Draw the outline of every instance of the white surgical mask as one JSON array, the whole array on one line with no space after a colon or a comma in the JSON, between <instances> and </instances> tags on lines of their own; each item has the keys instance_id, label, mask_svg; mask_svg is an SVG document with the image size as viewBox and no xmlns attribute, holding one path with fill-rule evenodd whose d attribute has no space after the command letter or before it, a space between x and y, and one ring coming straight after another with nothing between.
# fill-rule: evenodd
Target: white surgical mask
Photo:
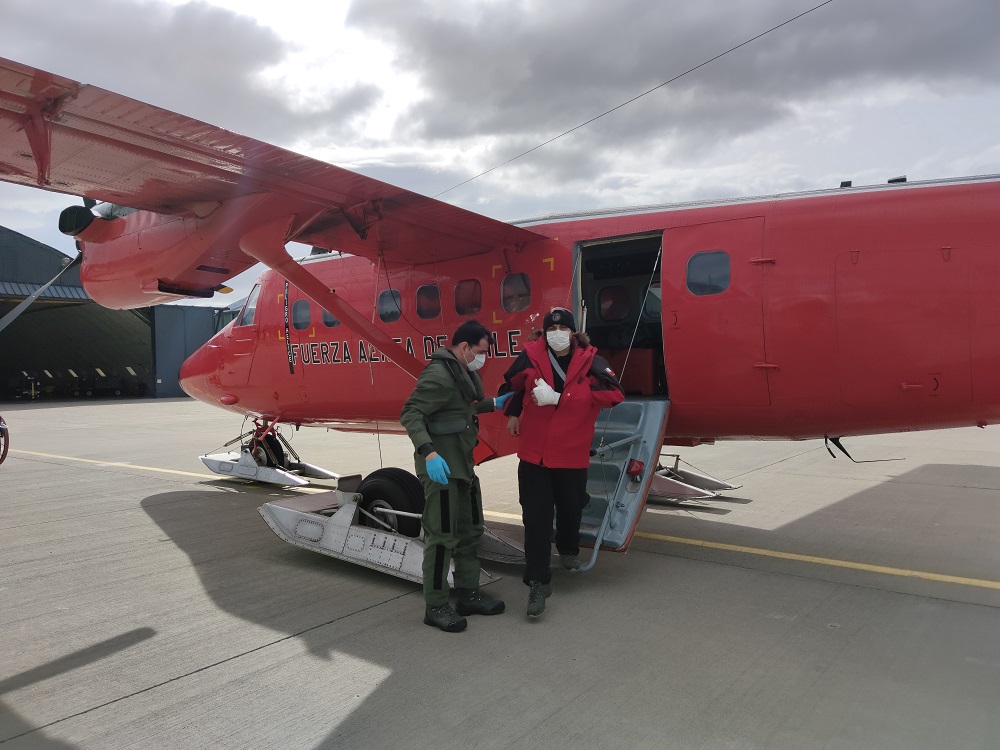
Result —
<instances>
[{"instance_id":1,"label":"white surgical mask","mask_svg":"<svg viewBox=\"0 0 1000 750\"><path fill-rule=\"evenodd\" d=\"M474 359L465 363L469 371L478 371L485 363L486 359L485 353L481 353L472 358Z\"/></svg>"},{"instance_id":2,"label":"white surgical mask","mask_svg":"<svg viewBox=\"0 0 1000 750\"><path fill-rule=\"evenodd\" d=\"M571 332L562 330L554 330L546 332L546 338L550 348L556 351L562 351L566 349L570 346L570 340Z\"/></svg>"}]
</instances>

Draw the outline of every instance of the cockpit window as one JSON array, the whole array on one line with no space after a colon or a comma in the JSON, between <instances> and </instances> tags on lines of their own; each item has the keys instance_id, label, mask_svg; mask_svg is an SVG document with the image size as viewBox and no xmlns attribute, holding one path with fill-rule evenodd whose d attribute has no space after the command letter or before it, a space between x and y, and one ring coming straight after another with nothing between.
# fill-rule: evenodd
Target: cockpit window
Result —
<instances>
[{"instance_id":1,"label":"cockpit window","mask_svg":"<svg viewBox=\"0 0 1000 750\"><path fill-rule=\"evenodd\" d=\"M252 325L254 322L256 306L260 291L260 285L255 285L251 291L244 306L241 317L237 325L242 326Z\"/></svg>"},{"instance_id":2,"label":"cockpit window","mask_svg":"<svg viewBox=\"0 0 1000 750\"><path fill-rule=\"evenodd\" d=\"M687 267L687 287L690 292L696 295L711 295L723 292L727 289L730 283L730 258L724 250L714 250L696 253L689 259Z\"/></svg>"}]
</instances>

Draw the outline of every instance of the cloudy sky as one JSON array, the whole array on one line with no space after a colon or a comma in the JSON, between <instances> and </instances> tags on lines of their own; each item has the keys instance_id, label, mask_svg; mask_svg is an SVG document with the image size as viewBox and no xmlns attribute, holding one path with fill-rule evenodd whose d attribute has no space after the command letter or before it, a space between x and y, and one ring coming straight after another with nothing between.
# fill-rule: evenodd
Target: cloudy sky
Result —
<instances>
[{"instance_id":1,"label":"cloudy sky","mask_svg":"<svg viewBox=\"0 0 1000 750\"><path fill-rule=\"evenodd\" d=\"M438 0L280 0L86 0L0 0L0 55L114 91L430 195L505 221L558 211L761 194L837 186L845 178L866 185L904 174L913 180L1000 172L1000 2L992 0L835 0L559 140L453 190L458 185L820 4L823 0L565 0ZM0 223L71 254L73 244L54 230L56 218L67 198L28 188L0 185Z\"/></svg>"}]
</instances>

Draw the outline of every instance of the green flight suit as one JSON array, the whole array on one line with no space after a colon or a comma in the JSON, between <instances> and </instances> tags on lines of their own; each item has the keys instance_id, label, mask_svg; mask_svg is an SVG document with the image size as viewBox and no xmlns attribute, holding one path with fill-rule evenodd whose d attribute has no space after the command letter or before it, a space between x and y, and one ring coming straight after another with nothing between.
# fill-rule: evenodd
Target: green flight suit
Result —
<instances>
[{"instance_id":1,"label":"green flight suit","mask_svg":"<svg viewBox=\"0 0 1000 750\"><path fill-rule=\"evenodd\" d=\"M416 450L429 442L450 468L449 484L443 486L431 480L427 473L425 456L414 453L416 473L424 487L426 500L421 523L424 531L425 550L423 564L424 599L429 607L437 607L447 602L449 593L447 577L451 560L455 566L454 581L456 588L478 588L480 567L477 555L483 528L482 502L478 479L474 472L473 450L478 441L478 414L495 410L493 398L485 398L481 380L453 355L450 349L443 347L434 352L401 412L400 419Z\"/></svg>"}]
</instances>

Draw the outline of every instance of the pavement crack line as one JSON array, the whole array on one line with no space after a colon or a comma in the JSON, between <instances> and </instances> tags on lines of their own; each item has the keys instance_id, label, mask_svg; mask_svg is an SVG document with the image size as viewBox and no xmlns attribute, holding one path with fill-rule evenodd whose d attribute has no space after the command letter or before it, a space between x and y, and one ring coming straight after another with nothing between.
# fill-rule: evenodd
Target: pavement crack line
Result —
<instances>
[{"instance_id":1,"label":"pavement crack line","mask_svg":"<svg viewBox=\"0 0 1000 750\"><path fill-rule=\"evenodd\" d=\"M290 640L348 618L368 611L413 594L412 591L397 595L363 608L287 635L243 652L200 667L182 675L176 676L133 692L49 722L12 736L0 739L0 745L52 727L64 722L113 705L217 667Z\"/></svg>"}]
</instances>

